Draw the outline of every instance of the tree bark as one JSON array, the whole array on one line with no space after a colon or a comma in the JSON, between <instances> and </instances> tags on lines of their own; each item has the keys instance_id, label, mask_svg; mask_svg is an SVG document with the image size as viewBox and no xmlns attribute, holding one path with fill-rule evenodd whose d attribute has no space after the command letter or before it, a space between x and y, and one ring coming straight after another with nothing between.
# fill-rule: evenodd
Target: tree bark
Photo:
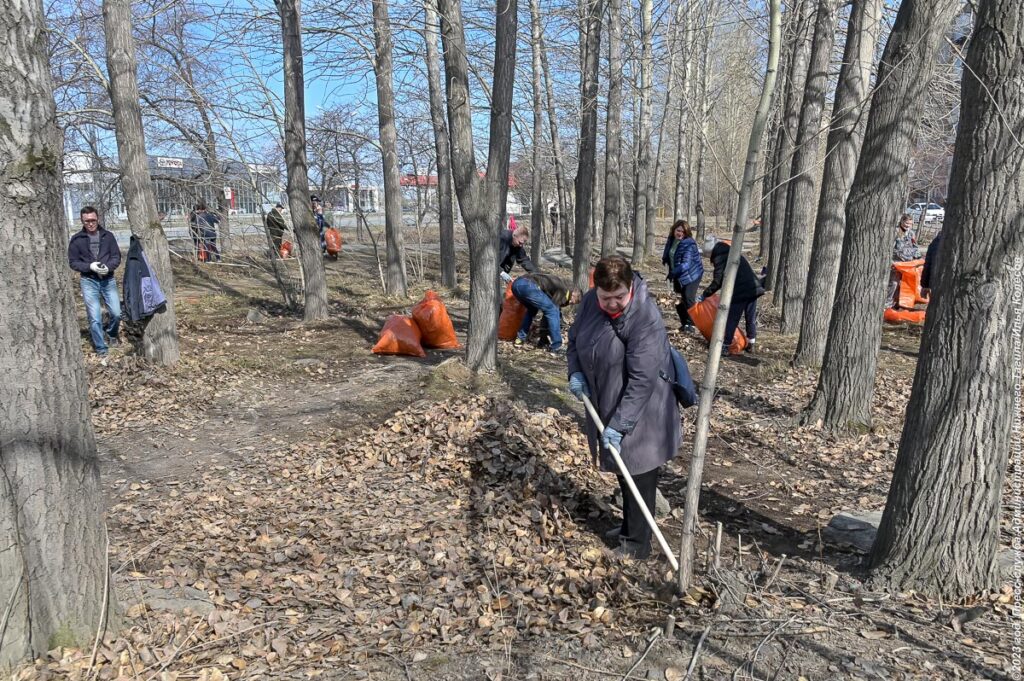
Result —
<instances>
[{"instance_id":1,"label":"tree bark","mask_svg":"<svg viewBox=\"0 0 1024 681\"><path fill-rule=\"evenodd\" d=\"M564 164L560 146L558 130L558 121L555 104L552 80L545 46L542 33L540 44L541 60L546 93L546 100L555 169L556 188L558 200L558 231L561 236L563 251L568 255L572 256L568 217L569 213Z\"/></svg>"},{"instance_id":2,"label":"tree bark","mask_svg":"<svg viewBox=\"0 0 1024 681\"><path fill-rule=\"evenodd\" d=\"M63 140L57 125L42 5L38 0L9 0L0 7L0 31L5 37L5 48L0 55L0 118L3 122L0 149L0 209L6 217L0 224L0 320L7 341L0 345L0 368L6 379L0 383L0 548L0 670L38 656L58 646L88 646L114 603L105 597L106 561L103 501L95 443L88 405L87 384L66 256L68 237L61 201Z\"/></svg>"},{"instance_id":3,"label":"tree bark","mask_svg":"<svg viewBox=\"0 0 1024 681\"><path fill-rule=\"evenodd\" d=\"M134 41L131 32L131 0L105 0L103 4L104 28L110 93L121 174L121 184L132 232L141 240L152 270L158 280L167 299L166 312L152 316L145 325L141 349L144 358L161 365L172 365L179 360L179 352L174 305L174 281L167 242L158 217L154 192L148 166L141 114Z\"/></svg>"},{"instance_id":4,"label":"tree bark","mask_svg":"<svg viewBox=\"0 0 1024 681\"><path fill-rule=\"evenodd\" d=\"M798 0L794 22L793 40L787 72L786 92L779 132L776 144L776 166L778 174L775 180L771 214L769 258L767 288L775 289L782 284L781 262L785 243L783 237L785 228L788 187L795 139L799 122L800 110L806 78L808 53L810 44L807 34L809 22L808 0ZM782 301L777 290L773 299Z\"/></svg>"},{"instance_id":5,"label":"tree bark","mask_svg":"<svg viewBox=\"0 0 1024 681\"><path fill-rule=\"evenodd\" d=\"M605 195L601 250L601 256L605 257L616 253L621 218L620 211L620 202L622 191L621 111L623 103L622 85L623 81L621 0L609 0L609 82L606 132Z\"/></svg>"},{"instance_id":6,"label":"tree bark","mask_svg":"<svg viewBox=\"0 0 1024 681\"><path fill-rule=\"evenodd\" d=\"M439 212L439 242L442 286L450 289L456 287L456 261L454 235L454 218L452 188L452 176L448 132L445 120L444 105L440 74L440 59L437 48L439 28L436 7L437 0L425 0L424 4L426 12L424 38L426 50L431 121L434 133L437 173L438 180L437 189Z\"/></svg>"},{"instance_id":7,"label":"tree bark","mask_svg":"<svg viewBox=\"0 0 1024 681\"><path fill-rule=\"evenodd\" d=\"M804 308L794 363L799 366L819 367L823 358L837 281L845 223L845 206L854 177L866 125L871 72L881 18L882 0L855 0L852 7L833 111L817 213Z\"/></svg>"},{"instance_id":8,"label":"tree bark","mask_svg":"<svg viewBox=\"0 0 1024 681\"><path fill-rule=\"evenodd\" d=\"M467 365L473 372L490 371L496 367L497 327L500 292L498 273L498 239L507 196L511 138L512 99L515 73L517 16L517 0L496 5L496 34L487 169L483 179L478 174L473 144L473 127L466 46L460 0L439 0L441 18L453 178L468 236L470 255L470 307L467 340Z\"/></svg>"},{"instance_id":9,"label":"tree bark","mask_svg":"<svg viewBox=\"0 0 1024 681\"><path fill-rule=\"evenodd\" d=\"M673 220L682 219L689 219L689 208L686 189L688 180L687 172L688 168L687 139L686 132L690 106L688 93L692 68L691 52L692 42L692 17L691 2L686 2L685 6L681 6L683 29L681 43L678 49L682 56L682 66L678 85L679 97L676 142L677 140L673 205ZM665 102L668 108L668 95Z\"/></svg>"},{"instance_id":10,"label":"tree bark","mask_svg":"<svg viewBox=\"0 0 1024 681\"><path fill-rule=\"evenodd\" d=\"M712 6L709 0L707 22L709 26L706 30L701 43L701 69L699 85L699 97L701 110L700 117L700 128L701 132L698 144L694 197L694 206L699 239L704 240L706 229L706 212L704 204L706 179L705 174L709 113L708 97L710 80L710 45L712 29L710 27L712 14L711 10Z\"/></svg>"},{"instance_id":11,"label":"tree bark","mask_svg":"<svg viewBox=\"0 0 1024 681\"><path fill-rule=\"evenodd\" d=\"M653 237L646 223L650 174L652 123L653 83L653 55L652 51L653 13L653 0L641 0L641 53L640 60L639 115L640 123L637 144L637 161L633 192L633 221L634 243L632 258L633 266L642 269L644 260L649 251L647 240Z\"/></svg>"},{"instance_id":12,"label":"tree bark","mask_svg":"<svg viewBox=\"0 0 1024 681\"><path fill-rule=\"evenodd\" d=\"M781 320L781 333L788 334L799 332L807 284L807 274L810 264L813 217L815 210L815 167L818 161L819 139L828 80L828 69L834 43L837 9L836 0L818 0L815 15L815 25L791 170L791 179L788 189L784 243L785 258L780 267L784 279Z\"/></svg>"},{"instance_id":13,"label":"tree bark","mask_svg":"<svg viewBox=\"0 0 1024 681\"><path fill-rule=\"evenodd\" d=\"M807 417L811 422L821 418L829 429L869 426L888 272L890 268L894 228L906 197L909 162L940 43L959 5L958 0L903 0L878 69L877 82L855 178L846 207L846 225L839 276L822 371Z\"/></svg>"},{"instance_id":14,"label":"tree bark","mask_svg":"<svg viewBox=\"0 0 1024 681\"><path fill-rule=\"evenodd\" d=\"M1020 419L1020 363L1024 317L1024 194L1020 173L1024 160L1020 135L1024 128L1024 6L1016 0L980 0L963 72L962 94L938 278L928 310L916 372L890 490L870 561L877 582L894 590L914 590L954 600L998 587L997 555L1004 484L1014 422ZM1013 504L1019 509L1019 486Z\"/></svg>"},{"instance_id":15,"label":"tree bark","mask_svg":"<svg viewBox=\"0 0 1024 681\"><path fill-rule=\"evenodd\" d=\"M581 124L579 150L579 162L575 185L575 231L573 261L573 282L575 287L585 290L589 287L590 254L591 250L590 233L596 157L599 59L601 19L603 12L603 0L586 0L587 47L585 51L586 61L581 84Z\"/></svg>"},{"instance_id":16,"label":"tree bark","mask_svg":"<svg viewBox=\"0 0 1024 681\"><path fill-rule=\"evenodd\" d=\"M770 0L769 56L763 84L748 143L745 166L732 237L732 242L723 280L720 303L714 322L706 368L702 383L696 423L693 452L690 460L679 562L678 587L684 593L692 584L695 558L694 541L703 467L710 425L710 418L728 311L740 262L750 202L753 194L761 141L767 121L778 68L781 29L780 0Z\"/></svg>"},{"instance_id":17,"label":"tree bark","mask_svg":"<svg viewBox=\"0 0 1024 681\"><path fill-rule=\"evenodd\" d=\"M375 47L374 69L376 82L379 137L382 160L385 197L386 287L387 295L408 297L406 264L404 243L401 188L397 148L397 134L395 121L392 73L392 39L387 0L372 0Z\"/></svg>"},{"instance_id":18,"label":"tree bark","mask_svg":"<svg viewBox=\"0 0 1024 681\"><path fill-rule=\"evenodd\" d=\"M669 62L666 81L665 97L658 129L658 143L648 189L649 200L647 206L647 224L652 226L656 225L657 210L660 200L659 193L661 188L662 164L663 154L668 138L665 132L669 118L669 114L673 101L673 91L675 87L676 55L679 50L680 36L680 20L684 5L680 4L677 8L671 24L671 33ZM648 252L648 256L655 240L651 237ZM676 220L673 215L670 221Z\"/></svg>"},{"instance_id":19,"label":"tree bark","mask_svg":"<svg viewBox=\"0 0 1024 681\"><path fill-rule=\"evenodd\" d=\"M298 248L304 288L304 321L309 322L324 320L328 315L325 269L319 241L319 233L312 211L307 167L304 96L304 70L301 37L301 17L300 0L275 0L281 20L283 41L285 120L284 148L287 171L287 195ZM359 204L358 193L354 201Z\"/></svg>"},{"instance_id":20,"label":"tree bark","mask_svg":"<svg viewBox=\"0 0 1024 681\"><path fill-rule=\"evenodd\" d=\"M539 0L530 0L533 104L533 127L532 148L533 170L531 213L531 259L536 262L540 262L545 216L544 212L542 172L543 116L543 92L541 54L541 30Z\"/></svg>"}]
</instances>

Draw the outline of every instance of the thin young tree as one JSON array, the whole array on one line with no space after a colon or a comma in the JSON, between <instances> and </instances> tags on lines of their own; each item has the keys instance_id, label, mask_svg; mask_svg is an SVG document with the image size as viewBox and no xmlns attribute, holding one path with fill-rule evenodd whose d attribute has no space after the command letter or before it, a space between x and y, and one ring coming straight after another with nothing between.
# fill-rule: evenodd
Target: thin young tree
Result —
<instances>
[{"instance_id":1,"label":"thin young tree","mask_svg":"<svg viewBox=\"0 0 1024 681\"><path fill-rule=\"evenodd\" d=\"M408 295L405 251L402 219L402 204L395 118L392 72L392 36L387 0L372 0L375 47L374 73L376 82L379 134L383 171L383 181L385 198L386 290L389 295L404 297Z\"/></svg>"},{"instance_id":2,"label":"thin young tree","mask_svg":"<svg viewBox=\"0 0 1024 681\"><path fill-rule=\"evenodd\" d=\"M138 90L134 39L131 32L132 21L130 0L103 0L104 29L109 77L109 88L121 174L121 186L132 232L141 240L152 270L159 282L167 299L166 312L150 317L144 329L141 348L143 356L156 364L171 365L179 360L179 352L174 305L174 281L167 241L159 221L146 152Z\"/></svg>"},{"instance_id":3,"label":"thin young tree","mask_svg":"<svg viewBox=\"0 0 1024 681\"><path fill-rule=\"evenodd\" d=\"M648 231L646 223L651 156L653 85L653 0L641 0L641 42L639 104L639 129L637 141L637 160L635 169L633 193L633 235L634 239L632 257L634 267L640 268L649 250L647 243Z\"/></svg>"},{"instance_id":4,"label":"thin young tree","mask_svg":"<svg viewBox=\"0 0 1024 681\"><path fill-rule=\"evenodd\" d=\"M490 371L496 367L499 297L498 262L498 240L507 197L511 139L512 105L516 55L517 0L497 4L495 10L495 49L488 150L486 172L482 178L478 173L473 141L473 126L465 34L460 0L439 0L447 91L447 104L453 177L468 238L470 255L470 308L467 341L467 364L473 372Z\"/></svg>"},{"instance_id":5,"label":"thin young tree","mask_svg":"<svg viewBox=\"0 0 1024 681\"><path fill-rule=\"evenodd\" d=\"M678 11L681 15L680 39L676 48L673 52L681 55L682 64L675 85L670 81L666 102L666 110L669 106L672 88L677 88L678 94L676 141L675 186L673 196L673 219L689 219L688 182L688 172L690 159L687 153L689 139L687 134L689 120L691 116L689 89L691 85L692 63L691 57L693 42L693 13L691 0L681 0ZM703 102L700 106L703 113Z\"/></svg>"},{"instance_id":6,"label":"thin young tree","mask_svg":"<svg viewBox=\"0 0 1024 681\"><path fill-rule=\"evenodd\" d=\"M579 161L575 184L575 232L573 254L573 283L577 287L585 291L589 284L590 252L590 225L592 216L596 162L598 100L598 86L601 22L603 11L603 0L586 0L586 61L581 80L581 122L579 146Z\"/></svg>"},{"instance_id":7,"label":"thin young tree","mask_svg":"<svg viewBox=\"0 0 1024 681\"><path fill-rule=\"evenodd\" d=\"M781 321L781 332L785 334L795 333L799 330L807 283L807 274L810 261L816 197L814 171L818 161L820 132L828 82L828 72L834 41L838 6L836 0L817 0L814 27L790 176L786 206L786 217L784 233L784 261L779 265L784 278Z\"/></svg>"},{"instance_id":8,"label":"thin young tree","mask_svg":"<svg viewBox=\"0 0 1024 681\"><path fill-rule=\"evenodd\" d=\"M532 69L533 121L532 154L531 223L531 259L539 262L541 254L544 226L543 178L542 169L543 127L543 72L541 60L541 38L542 32L540 14L539 0L530 0Z\"/></svg>"},{"instance_id":9,"label":"thin young tree","mask_svg":"<svg viewBox=\"0 0 1024 681\"><path fill-rule=\"evenodd\" d=\"M4 122L0 154L0 209L7 218L0 223L0 324L8 340L0 345L0 368L6 377L0 384L0 547L0 603L4 603L0 627L0 670L60 646L87 646L113 606L109 596L102 491L88 403L87 384L66 256L68 239L62 203L62 134L57 124L42 4L39 0L11 0L0 5L0 31L5 37L5 48L0 55L0 119Z\"/></svg>"},{"instance_id":10,"label":"thin young tree","mask_svg":"<svg viewBox=\"0 0 1024 681\"><path fill-rule=\"evenodd\" d=\"M962 77L962 96L938 276L928 310L916 372L888 498L870 561L877 582L894 590L915 590L953 600L997 587L1000 582L997 566L1003 491L1014 420L1019 418L1020 364L1024 310L1024 147L1024 5L1014 0L982 0L975 5L977 12Z\"/></svg>"},{"instance_id":11,"label":"thin young tree","mask_svg":"<svg viewBox=\"0 0 1024 681\"><path fill-rule=\"evenodd\" d=\"M440 59L437 47L439 29L436 6L438 0L424 0L425 11L424 41L426 46L426 55L431 121L434 133L437 174L437 194L439 209L439 244L441 267L441 284L448 288L454 288L456 284L456 263L454 233L454 218L452 188L452 175L448 132L444 109L444 94L442 88L440 74Z\"/></svg>"},{"instance_id":12,"label":"thin young tree","mask_svg":"<svg viewBox=\"0 0 1024 681\"><path fill-rule=\"evenodd\" d=\"M805 417L811 423L821 420L830 429L860 428L870 425L887 276L890 267L894 228L906 195L909 161L940 44L960 3L956 0L903 0L880 62L861 155L846 207L846 226L835 300L819 383Z\"/></svg>"},{"instance_id":13,"label":"thin young tree","mask_svg":"<svg viewBox=\"0 0 1024 681\"><path fill-rule=\"evenodd\" d=\"M558 205L557 213L559 222L557 229L561 237L563 251L568 255L572 256L572 243L569 231L569 206L565 166L562 154L558 130L558 120L555 102L554 91L549 62L542 32L540 46L542 66L546 95L545 99L547 107L549 122L549 129L552 141L552 152L554 161L556 186Z\"/></svg>"},{"instance_id":14,"label":"thin young tree","mask_svg":"<svg viewBox=\"0 0 1024 681\"><path fill-rule=\"evenodd\" d=\"M621 112L623 101L623 76L621 0L609 0L608 8L609 78L606 124L605 197L601 249L602 257L615 254L619 236L622 182Z\"/></svg>"},{"instance_id":15,"label":"thin young tree","mask_svg":"<svg viewBox=\"0 0 1024 681\"><path fill-rule=\"evenodd\" d=\"M856 169L866 123L870 80L881 17L882 0L853 0L842 62L837 85L817 212L804 308L794 363L799 366L820 366L824 353L838 275L845 222L845 205Z\"/></svg>"},{"instance_id":16,"label":"thin young tree","mask_svg":"<svg viewBox=\"0 0 1024 681\"><path fill-rule=\"evenodd\" d=\"M281 22L283 43L285 112L284 129L284 144L287 173L287 196L298 247L304 287L304 321L311 322L326 319L328 315L326 279L318 232L311 206L306 151L304 91L304 69L301 36L301 0L275 0Z\"/></svg>"},{"instance_id":17,"label":"thin young tree","mask_svg":"<svg viewBox=\"0 0 1024 681\"><path fill-rule=\"evenodd\" d=\"M780 0L769 0L770 9L769 30L769 48L765 76L749 139L743 176L732 236L732 242L720 294L721 299L713 326L710 347L700 393L693 450L690 462L679 561L678 585L681 592L689 588L693 581L695 553L694 544L697 514L705 454L710 426L710 418L728 311L739 266L750 203L753 196L761 142L767 121L778 70L781 30Z\"/></svg>"},{"instance_id":18,"label":"thin young tree","mask_svg":"<svg viewBox=\"0 0 1024 681\"><path fill-rule=\"evenodd\" d=\"M806 79L808 56L811 45L808 33L811 16L809 9L810 0L797 0L791 46L789 52L786 89L775 152L778 172L774 188L770 218L769 262L766 289L776 289L782 282L781 262L784 243L783 235L785 228L788 189L794 144L800 117L800 111ZM774 300L781 301L778 290Z\"/></svg>"}]
</instances>

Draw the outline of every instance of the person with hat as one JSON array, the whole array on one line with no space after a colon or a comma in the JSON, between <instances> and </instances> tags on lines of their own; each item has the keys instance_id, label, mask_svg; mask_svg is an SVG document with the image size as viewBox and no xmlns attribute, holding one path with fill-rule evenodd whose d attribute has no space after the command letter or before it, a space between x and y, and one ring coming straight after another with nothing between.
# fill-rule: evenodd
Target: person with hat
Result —
<instances>
[{"instance_id":1,"label":"person with hat","mask_svg":"<svg viewBox=\"0 0 1024 681\"><path fill-rule=\"evenodd\" d=\"M284 206L278 202L267 214L265 220L266 228L273 245L273 257L279 257L284 238L284 234L287 228L287 223L283 215Z\"/></svg>"}]
</instances>

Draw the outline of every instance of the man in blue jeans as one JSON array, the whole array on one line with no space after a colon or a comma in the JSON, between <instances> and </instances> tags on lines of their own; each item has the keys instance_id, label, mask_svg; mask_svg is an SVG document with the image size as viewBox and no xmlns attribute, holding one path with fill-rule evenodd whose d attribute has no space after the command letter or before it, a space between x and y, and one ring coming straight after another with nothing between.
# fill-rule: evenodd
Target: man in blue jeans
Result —
<instances>
[{"instance_id":1,"label":"man in blue jeans","mask_svg":"<svg viewBox=\"0 0 1024 681\"><path fill-rule=\"evenodd\" d=\"M512 293L527 311L519 330L514 345L519 346L524 344L529 335L530 328L538 311L542 312L547 325L547 334L550 340L549 352L556 355L564 353L561 333L560 308L570 304L578 304L581 294L579 290L570 288L566 282L557 276L536 272L532 272L516 279L512 284Z\"/></svg>"},{"instance_id":2,"label":"man in blue jeans","mask_svg":"<svg viewBox=\"0 0 1024 681\"><path fill-rule=\"evenodd\" d=\"M67 250L70 267L81 274L81 288L86 307L92 342L96 352L100 357L108 355L108 345L118 345L118 333L121 316L120 301L114 273L121 260L120 249L113 234L99 225L97 210L91 206L85 206L80 211L82 230L72 236ZM107 324L103 324L103 304L107 309L109 320Z\"/></svg>"}]
</instances>

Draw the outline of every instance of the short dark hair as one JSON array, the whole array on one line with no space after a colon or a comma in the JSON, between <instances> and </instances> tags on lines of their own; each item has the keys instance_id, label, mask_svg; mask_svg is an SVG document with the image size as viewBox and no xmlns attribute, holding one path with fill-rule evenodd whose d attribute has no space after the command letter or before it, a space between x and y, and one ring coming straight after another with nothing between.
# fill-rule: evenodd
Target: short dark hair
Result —
<instances>
[{"instance_id":1,"label":"short dark hair","mask_svg":"<svg viewBox=\"0 0 1024 681\"><path fill-rule=\"evenodd\" d=\"M277 208L282 208L283 210L284 206L280 203L278 203L274 206Z\"/></svg>"},{"instance_id":2,"label":"short dark hair","mask_svg":"<svg viewBox=\"0 0 1024 681\"><path fill-rule=\"evenodd\" d=\"M80 217L86 214L99 214L96 208L90 205L85 205L80 210Z\"/></svg>"},{"instance_id":3,"label":"short dark hair","mask_svg":"<svg viewBox=\"0 0 1024 681\"><path fill-rule=\"evenodd\" d=\"M633 278L633 271L630 264L623 256L614 255L600 259L595 268L594 275L595 286L605 291L613 291L622 286L629 288L632 284Z\"/></svg>"}]
</instances>

